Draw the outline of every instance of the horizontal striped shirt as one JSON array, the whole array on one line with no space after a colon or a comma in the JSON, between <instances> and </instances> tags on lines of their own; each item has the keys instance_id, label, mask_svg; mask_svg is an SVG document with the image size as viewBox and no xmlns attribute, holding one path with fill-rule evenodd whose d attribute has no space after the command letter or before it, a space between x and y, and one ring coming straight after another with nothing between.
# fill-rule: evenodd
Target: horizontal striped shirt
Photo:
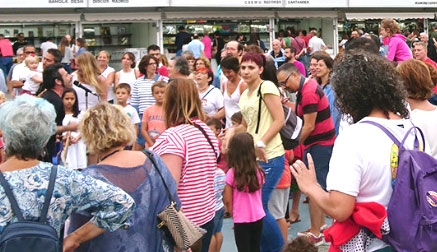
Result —
<instances>
[{"instance_id":1,"label":"horizontal striped shirt","mask_svg":"<svg viewBox=\"0 0 437 252\"><path fill-rule=\"evenodd\" d=\"M172 127L163 132L152 147L153 151L159 155L168 154L179 156L183 159L181 175L178 188L178 192L182 205L182 209L185 215L197 225L202 225L213 219L215 212L216 200L215 202L214 184L215 170L217 166L215 152L219 154L218 142L214 134L206 124L199 120L193 120L193 122L199 125L204 129L212 143L215 150L213 151L207 140L200 130L193 126L188 124L184 124Z\"/></svg>"},{"instance_id":2,"label":"horizontal striped shirt","mask_svg":"<svg viewBox=\"0 0 437 252\"><path fill-rule=\"evenodd\" d=\"M167 77L156 75L155 79L149 79L145 76L139 77L132 86L130 104L134 107L138 109L139 114L142 114L144 110L156 102L153 96L151 88L153 84L157 81L168 81Z\"/></svg>"},{"instance_id":3,"label":"horizontal striped shirt","mask_svg":"<svg viewBox=\"0 0 437 252\"><path fill-rule=\"evenodd\" d=\"M215 211L217 211L224 207L223 198L223 194L224 188L226 184L226 176L223 170L219 168L217 169L216 169L214 181L214 187L216 203Z\"/></svg>"},{"instance_id":4,"label":"horizontal striped shirt","mask_svg":"<svg viewBox=\"0 0 437 252\"><path fill-rule=\"evenodd\" d=\"M310 80L302 87L301 94L301 98L298 104L297 111L297 115L303 119L304 114L310 114L315 112L317 113L314 130L310 134L304 142L305 148L315 145L330 146L334 144L336 134L328 100L322 89L315 80ZM304 123L305 126L305 120Z\"/></svg>"}]
</instances>

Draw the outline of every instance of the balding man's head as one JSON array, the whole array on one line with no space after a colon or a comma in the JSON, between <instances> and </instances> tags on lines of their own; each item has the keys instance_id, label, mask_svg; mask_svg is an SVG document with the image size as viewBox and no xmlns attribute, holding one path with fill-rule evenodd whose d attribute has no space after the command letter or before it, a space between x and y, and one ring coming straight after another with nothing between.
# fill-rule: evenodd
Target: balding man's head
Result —
<instances>
[{"instance_id":1,"label":"balding man's head","mask_svg":"<svg viewBox=\"0 0 437 252\"><path fill-rule=\"evenodd\" d=\"M229 56L240 57L243 50L243 48L241 44L239 42L235 41L229 41L226 45L226 54Z\"/></svg>"},{"instance_id":2,"label":"balding man's head","mask_svg":"<svg viewBox=\"0 0 437 252\"><path fill-rule=\"evenodd\" d=\"M272 41L272 46L273 52L274 50L277 54L281 49L281 42L277 39L276 39Z\"/></svg>"}]
</instances>

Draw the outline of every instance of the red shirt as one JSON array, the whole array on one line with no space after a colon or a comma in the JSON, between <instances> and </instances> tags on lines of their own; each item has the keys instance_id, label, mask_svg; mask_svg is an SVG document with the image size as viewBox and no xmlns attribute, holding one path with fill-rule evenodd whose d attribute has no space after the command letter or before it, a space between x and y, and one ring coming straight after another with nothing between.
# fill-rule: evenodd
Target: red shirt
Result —
<instances>
[{"instance_id":1,"label":"red shirt","mask_svg":"<svg viewBox=\"0 0 437 252\"><path fill-rule=\"evenodd\" d=\"M432 60L428 57L422 62L428 63L434 66L434 67L437 71L437 63Z\"/></svg>"},{"instance_id":2,"label":"red shirt","mask_svg":"<svg viewBox=\"0 0 437 252\"><path fill-rule=\"evenodd\" d=\"M293 150L285 150L285 154L284 171L282 176L276 187L276 189L282 189L289 188L291 184L291 178L290 163L289 158L290 156L294 156L294 154Z\"/></svg>"},{"instance_id":3,"label":"red shirt","mask_svg":"<svg viewBox=\"0 0 437 252\"><path fill-rule=\"evenodd\" d=\"M14 55L13 48L11 42L9 41L10 40L5 38L0 40L0 56L3 57L13 57ZM6 72L5 74L7 74Z\"/></svg>"}]
</instances>

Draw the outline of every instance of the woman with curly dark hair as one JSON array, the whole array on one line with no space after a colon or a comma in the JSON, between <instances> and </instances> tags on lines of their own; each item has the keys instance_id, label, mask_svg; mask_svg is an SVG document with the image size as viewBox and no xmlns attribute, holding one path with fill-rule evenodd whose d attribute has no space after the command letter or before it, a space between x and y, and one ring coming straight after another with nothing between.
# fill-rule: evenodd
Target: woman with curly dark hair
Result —
<instances>
[{"instance_id":1,"label":"woman with curly dark hair","mask_svg":"<svg viewBox=\"0 0 437 252\"><path fill-rule=\"evenodd\" d=\"M323 190L316 182L313 159L308 155L309 170L300 160L293 164L292 172L296 179L302 192L309 196L324 212L336 220L331 228L325 231L325 238L333 244L337 242L340 234L341 238L345 238L341 228L347 228L347 223L352 223L358 218L357 214L362 210L379 208L384 213L392 194L392 169L398 168L389 161L396 160L398 149L391 139L379 128L363 121L379 123L399 139L403 138L408 130L412 127L410 120L405 120L410 116L405 101L407 94L399 75L388 60L378 55L361 52L346 53L343 59L335 66L331 80L337 99L337 104L340 110L350 118L354 124L344 130L336 139L330 162L330 167L327 179L327 191ZM388 244L374 235L368 235L364 232L360 232L361 237L349 236L346 242L337 248L344 251L348 248L362 246L365 251L392 251ZM413 147L414 138L412 134L406 141L406 148ZM386 221L379 223L378 230L389 225ZM356 240L369 241L364 244Z\"/></svg>"}]
</instances>

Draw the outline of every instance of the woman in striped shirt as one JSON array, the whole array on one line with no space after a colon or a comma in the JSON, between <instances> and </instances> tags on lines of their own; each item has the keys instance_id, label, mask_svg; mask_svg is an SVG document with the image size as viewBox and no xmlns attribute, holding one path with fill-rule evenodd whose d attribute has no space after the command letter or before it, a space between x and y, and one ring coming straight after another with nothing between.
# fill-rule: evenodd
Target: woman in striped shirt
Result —
<instances>
[{"instance_id":1,"label":"woman in striped shirt","mask_svg":"<svg viewBox=\"0 0 437 252\"><path fill-rule=\"evenodd\" d=\"M166 126L167 129L163 132L152 147L153 151L160 155L172 174L178 185L178 194L182 203L182 210L187 217L196 224L207 230L207 234L203 238L201 244L201 250L193 247L193 251L198 251L207 252L214 227L215 204L214 184L214 180L216 165L216 158L219 153L218 142L214 134L208 126L203 122L205 117L194 80L186 79L173 79L168 85L166 89L163 107Z\"/></svg>"}]
</instances>

